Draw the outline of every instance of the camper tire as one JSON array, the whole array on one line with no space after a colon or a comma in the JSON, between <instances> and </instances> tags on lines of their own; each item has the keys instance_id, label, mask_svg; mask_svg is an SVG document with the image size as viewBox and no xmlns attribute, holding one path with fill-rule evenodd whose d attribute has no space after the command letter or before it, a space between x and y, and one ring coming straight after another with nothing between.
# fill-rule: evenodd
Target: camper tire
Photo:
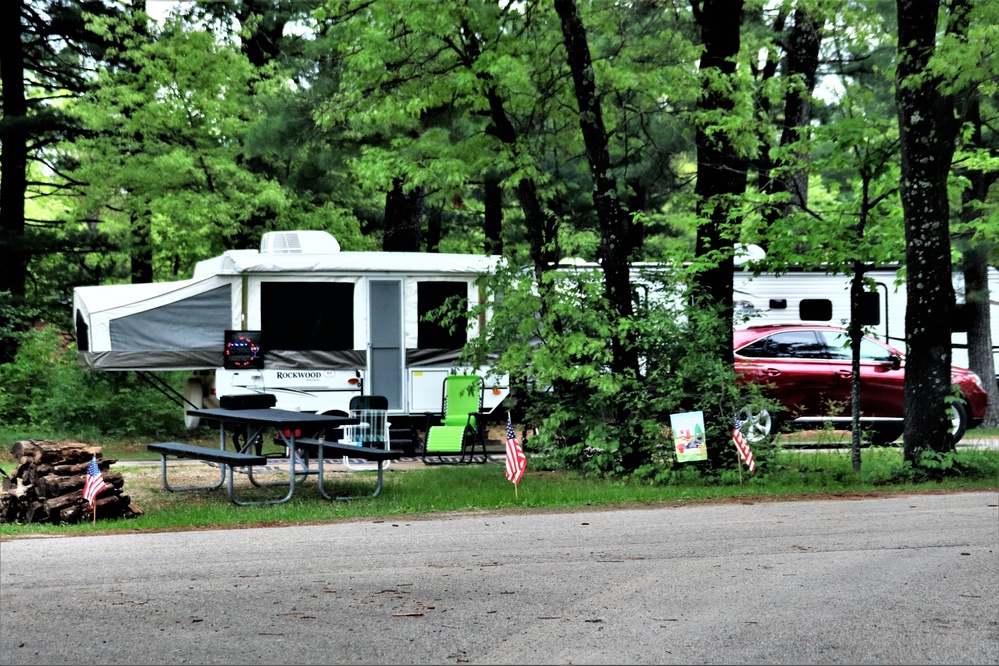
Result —
<instances>
[{"instance_id":1,"label":"camper tire","mask_svg":"<svg viewBox=\"0 0 999 666\"><path fill-rule=\"evenodd\" d=\"M183 405L185 416L185 426L189 429L197 428L200 424L200 417L188 415L186 410L194 408L199 409L203 407L204 395L204 387L200 379L196 378L189 378L186 382L184 390L184 395L185 401Z\"/></svg>"}]
</instances>

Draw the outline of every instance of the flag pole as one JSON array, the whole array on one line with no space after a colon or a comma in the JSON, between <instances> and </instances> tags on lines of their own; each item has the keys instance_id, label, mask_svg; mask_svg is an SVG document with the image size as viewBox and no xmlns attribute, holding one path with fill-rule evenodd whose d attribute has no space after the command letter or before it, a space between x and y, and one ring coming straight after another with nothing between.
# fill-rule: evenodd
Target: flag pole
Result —
<instances>
[{"instance_id":1,"label":"flag pole","mask_svg":"<svg viewBox=\"0 0 999 666\"><path fill-rule=\"evenodd\" d=\"M743 463L741 455L737 448L737 457L740 485L744 484L743 483L743 476L742 471Z\"/></svg>"},{"instance_id":2,"label":"flag pole","mask_svg":"<svg viewBox=\"0 0 999 666\"><path fill-rule=\"evenodd\" d=\"M519 504L519 483L514 483L515 491L515 503ZM508 419L508 423L511 422L511 414L509 409L507 413Z\"/></svg>"},{"instance_id":3,"label":"flag pole","mask_svg":"<svg viewBox=\"0 0 999 666\"><path fill-rule=\"evenodd\" d=\"M523 455L512 424L512 416L509 410L507 412L507 424L505 456L506 477L514 483L515 495L515 503L519 505L519 481L523 473L523 469L520 465L520 460Z\"/></svg>"}]
</instances>

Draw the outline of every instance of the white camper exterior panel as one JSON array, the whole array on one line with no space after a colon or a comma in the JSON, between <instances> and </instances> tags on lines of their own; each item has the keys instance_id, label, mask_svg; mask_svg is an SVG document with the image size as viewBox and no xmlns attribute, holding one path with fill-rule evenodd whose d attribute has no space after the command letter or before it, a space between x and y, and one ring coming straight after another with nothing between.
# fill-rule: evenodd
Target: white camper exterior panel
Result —
<instances>
[{"instance_id":1,"label":"white camper exterior panel","mask_svg":"<svg viewBox=\"0 0 999 666\"><path fill-rule=\"evenodd\" d=\"M78 339L83 341L77 361L81 367L102 370L196 370L185 392L196 399L263 392L276 394L278 407L323 413L346 413L352 395L388 392L391 414L423 419L425 413L441 410L443 377L452 372L477 372L486 381L485 409L496 409L509 392L507 377L492 375L489 367L471 368L457 367L458 351L454 336L429 335L433 343L420 348L421 309L427 310L427 303L419 303L420 284L441 283L441 289L427 288L429 303L443 294L466 295L470 306L480 304L479 277L494 271L501 258L474 255L380 252L340 252L336 240L323 232L274 232L261 241L262 250L232 250L198 263L190 280L140 285L79 287L73 297ZM260 335L263 367L224 368L224 330ZM479 334L479 322L471 322L466 334L469 338ZM287 326L281 319L282 296L288 303ZM340 327L349 325L349 337Z\"/></svg>"}]
</instances>

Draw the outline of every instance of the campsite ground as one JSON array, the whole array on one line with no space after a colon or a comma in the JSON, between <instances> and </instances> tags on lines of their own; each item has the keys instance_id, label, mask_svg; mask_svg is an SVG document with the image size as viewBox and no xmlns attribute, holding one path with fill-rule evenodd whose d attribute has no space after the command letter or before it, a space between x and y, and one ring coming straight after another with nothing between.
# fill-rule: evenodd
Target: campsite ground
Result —
<instances>
[{"instance_id":1,"label":"campsite ground","mask_svg":"<svg viewBox=\"0 0 999 666\"><path fill-rule=\"evenodd\" d=\"M999 519L994 491L937 494L908 493L847 501L737 501L538 512L479 511L417 517L373 518L257 529L100 535L83 538L22 539L3 544L0 664L270 663L567 663L897 663L999 663L999 578L995 574Z\"/></svg>"}]
</instances>

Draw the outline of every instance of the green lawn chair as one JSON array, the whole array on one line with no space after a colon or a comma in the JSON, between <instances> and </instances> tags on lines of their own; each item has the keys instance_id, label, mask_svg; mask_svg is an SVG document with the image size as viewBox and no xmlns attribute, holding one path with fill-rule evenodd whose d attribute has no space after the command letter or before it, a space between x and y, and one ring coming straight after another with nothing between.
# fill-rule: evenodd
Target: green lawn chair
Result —
<instances>
[{"instance_id":1,"label":"green lawn chair","mask_svg":"<svg viewBox=\"0 0 999 666\"><path fill-rule=\"evenodd\" d=\"M482 411L484 386L482 378L476 375L449 375L444 380L442 389L443 413L438 419L435 414L428 415L425 444L422 459L425 464L457 464L477 462L484 463L489 460L485 447L485 428ZM477 444L481 446L481 460L475 456L475 448ZM435 417L440 423L431 425Z\"/></svg>"}]
</instances>

